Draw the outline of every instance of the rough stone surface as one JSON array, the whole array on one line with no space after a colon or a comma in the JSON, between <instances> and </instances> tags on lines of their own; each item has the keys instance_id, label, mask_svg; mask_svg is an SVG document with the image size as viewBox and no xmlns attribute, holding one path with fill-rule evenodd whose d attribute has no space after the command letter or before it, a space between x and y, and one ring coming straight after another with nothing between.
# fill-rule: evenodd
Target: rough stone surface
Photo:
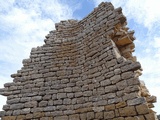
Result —
<instances>
[{"instance_id":1,"label":"rough stone surface","mask_svg":"<svg viewBox=\"0 0 160 120\"><path fill-rule=\"evenodd\" d=\"M152 109L154 101L156 103L156 97L150 95L144 83L138 79L141 74L141 66L139 62L137 62L136 57L132 56L132 51L134 51L134 31L129 31L126 25L126 18L123 14L121 8L115 8L110 2L102 2L99 6L92 11L89 15L80 21L74 20L68 20L57 23L55 25L56 30L50 31L45 40L44 39L45 44L41 46L32 49L29 58L23 60L23 67L14 74L11 75L13 82L4 84L4 88L0 89L0 94L7 97L6 105L3 106L3 111L0 111L0 117L4 120L157 120L157 117Z\"/></svg>"}]
</instances>

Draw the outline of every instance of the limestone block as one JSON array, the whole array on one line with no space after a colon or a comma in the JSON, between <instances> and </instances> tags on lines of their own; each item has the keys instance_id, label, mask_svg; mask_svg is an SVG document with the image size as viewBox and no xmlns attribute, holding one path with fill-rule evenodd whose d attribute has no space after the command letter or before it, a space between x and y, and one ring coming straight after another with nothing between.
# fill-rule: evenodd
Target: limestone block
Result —
<instances>
[{"instance_id":1,"label":"limestone block","mask_svg":"<svg viewBox=\"0 0 160 120\"><path fill-rule=\"evenodd\" d=\"M133 43L132 42L132 41L129 37L128 35L127 35L123 37L118 39L118 42L117 40L116 45L124 46L125 45Z\"/></svg>"},{"instance_id":2,"label":"limestone block","mask_svg":"<svg viewBox=\"0 0 160 120\"><path fill-rule=\"evenodd\" d=\"M122 81L121 81L117 83L116 84L116 85L118 89L118 90L122 90L126 88L128 85L127 86L127 82L128 81L124 80Z\"/></svg>"},{"instance_id":3,"label":"limestone block","mask_svg":"<svg viewBox=\"0 0 160 120\"><path fill-rule=\"evenodd\" d=\"M111 105L107 105L103 108L107 111L115 110L115 104L109 104Z\"/></svg>"},{"instance_id":4,"label":"limestone block","mask_svg":"<svg viewBox=\"0 0 160 120\"><path fill-rule=\"evenodd\" d=\"M142 104L146 103L146 99L143 97L139 97L141 98L137 98L130 100L128 100L127 103L130 107L130 105L135 105Z\"/></svg>"},{"instance_id":5,"label":"limestone block","mask_svg":"<svg viewBox=\"0 0 160 120\"><path fill-rule=\"evenodd\" d=\"M104 117L103 112L96 112L95 114L95 118L98 119L103 119L103 115Z\"/></svg>"},{"instance_id":6,"label":"limestone block","mask_svg":"<svg viewBox=\"0 0 160 120\"><path fill-rule=\"evenodd\" d=\"M87 120L87 113L84 113L80 114L80 119L83 120Z\"/></svg>"},{"instance_id":7,"label":"limestone block","mask_svg":"<svg viewBox=\"0 0 160 120\"><path fill-rule=\"evenodd\" d=\"M66 98L66 93L58 93L57 95L57 99Z\"/></svg>"},{"instance_id":8,"label":"limestone block","mask_svg":"<svg viewBox=\"0 0 160 120\"><path fill-rule=\"evenodd\" d=\"M40 120L53 120L53 118L51 117L44 117L40 118Z\"/></svg>"},{"instance_id":9,"label":"limestone block","mask_svg":"<svg viewBox=\"0 0 160 120\"><path fill-rule=\"evenodd\" d=\"M138 113L139 114L145 114L149 113L149 109L147 105L148 104L143 104L136 106L136 109Z\"/></svg>"},{"instance_id":10,"label":"limestone block","mask_svg":"<svg viewBox=\"0 0 160 120\"><path fill-rule=\"evenodd\" d=\"M19 120L24 120L26 118L25 115L18 115L16 119Z\"/></svg>"},{"instance_id":11,"label":"limestone block","mask_svg":"<svg viewBox=\"0 0 160 120\"><path fill-rule=\"evenodd\" d=\"M117 108L125 107L127 105L125 101L121 101L123 102L120 102L116 104L116 108Z\"/></svg>"},{"instance_id":12,"label":"limestone block","mask_svg":"<svg viewBox=\"0 0 160 120\"><path fill-rule=\"evenodd\" d=\"M117 63L116 59L112 59L112 60L107 62L107 66L108 68L116 65Z\"/></svg>"},{"instance_id":13,"label":"limestone block","mask_svg":"<svg viewBox=\"0 0 160 120\"><path fill-rule=\"evenodd\" d=\"M108 104L110 104L117 103L122 101L122 98L114 97L116 98L110 99L108 100Z\"/></svg>"},{"instance_id":14,"label":"limestone block","mask_svg":"<svg viewBox=\"0 0 160 120\"><path fill-rule=\"evenodd\" d=\"M114 118L115 116L114 111L110 111L108 112L104 112L104 118L105 120Z\"/></svg>"},{"instance_id":15,"label":"limestone block","mask_svg":"<svg viewBox=\"0 0 160 120\"><path fill-rule=\"evenodd\" d=\"M12 104L10 107L11 110L21 109L24 108L24 104L20 103L16 104Z\"/></svg>"},{"instance_id":16,"label":"limestone block","mask_svg":"<svg viewBox=\"0 0 160 120\"><path fill-rule=\"evenodd\" d=\"M54 120L68 120L68 116L56 116L58 117L54 117Z\"/></svg>"},{"instance_id":17,"label":"limestone block","mask_svg":"<svg viewBox=\"0 0 160 120\"><path fill-rule=\"evenodd\" d=\"M117 91L117 89L116 85L109 85L111 86L107 86L106 85L105 90L106 93L113 92Z\"/></svg>"},{"instance_id":18,"label":"limestone block","mask_svg":"<svg viewBox=\"0 0 160 120\"><path fill-rule=\"evenodd\" d=\"M38 105L37 101L29 101L31 102L26 102L24 105L24 107L29 108L33 107L37 107L37 103Z\"/></svg>"},{"instance_id":19,"label":"limestone block","mask_svg":"<svg viewBox=\"0 0 160 120\"><path fill-rule=\"evenodd\" d=\"M91 96L92 95L92 91L84 91L83 94L83 96Z\"/></svg>"},{"instance_id":20,"label":"limestone block","mask_svg":"<svg viewBox=\"0 0 160 120\"><path fill-rule=\"evenodd\" d=\"M147 97L146 98L147 102L151 103L155 103L157 100L156 96L149 96Z\"/></svg>"},{"instance_id":21,"label":"limestone block","mask_svg":"<svg viewBox=\"0 0 160 120\"><path fill-rule=\"evenodd\" d=\"M94 119L94 112L88 112L87 115L87 120L91 120Z\"/></svg>"},{"instance_id":22,"label":"limestone block","mask_svg":"<svg viewBox=\"0 0 160 120\"><path fill-rule=\"evenodd\" d=\"M104 80L100 82L101 86L106 86L111 84L111 83L110 79L105 79L107 80Z\"/></svg>"},{"instance_id":23,"label":"limestone block","mask_svg":"<svg viewBox=\"0 0 160 120\"><path fill-rule=\"evenodd\" d=\"M4 111L0 111L0 115L1 117L5 116L6 112Z\"/></svg>"},{"instance_id":24,"label":"limestone block","mask_svg":"<svg viewBox=\"0 0 160 120\"><path fill-rule=\"evenodd\" d=\"M158 119L156 115L154 115L156 114L152 112L150 113L145 115L146 120L157 120Z\"/></svg>"},{"instance_id":25,"label":"limestone block","mask_svg":"<svg viewBox=\"0 0 160 120\"><path fill-rule=\"evenodd\" d=\"M6 117L2 117L2 120L16 120L16 116L4 116Z\"/></svg>"},{"instance_id":26,"label":"limestone block","mask_svg":"<svg viewBox=\"0 0 160 120\"><path fill-rule=\"evenodd\" d=\"M113 120L125 120L124 117L119 117L117 118L113 118Z\"/></svg>"},{"instance_id":27,"label":"limestone block","mask_svg":"<svg viewBox=\"0 0 160 120\"><path fill-rule=\"evenodd\" d=\"M44 113L42 112L34 112L33 114L33 118L39 118L44 117Z\"/></svg>"},{"instance_id":28,"label":"limestone block","mask_svg":"<svg viewBox=\"0 0 160 120\"><path fill-rule=\"evenodd\" d=\"M129 72L125 72L121 74L121 78L125 80L133 77L134 75L135 74L131 71Z\"/></svg>"},{"instance_id":29,"label":"limestone block","mask_svg":"<svg viewBox=\"0 0 160 120\"><path fill-rule=\"evenodd\" d=\"M121 76L119 75L114 75L114 76L110 78L110 80L112 83L113 84L114 84L120 81L121 80Z\"/></svg>"},{"instance_id":30,"label":"limestone block","mask_svg":"<svg viewBox=\"0 0 160 120\"><path fill-rule=\"evenodd\" d=\"M21 114L21 110L14 110L12 114L15 116L20 115Z\"/></svg>"},{"instance_id":31,"label":"limestone block","mask_svg":"<svg viewBox=\"0 0 160 120\"><path fill-rule=\"evenodd\" d=\"M47 100L51 99L52 96L50 95L45 95L44 97L43 95L43 100Z\"/></svg>"},{"instance_id":32,"label":"limestone block","mask_svg":"<svg viewBox=\"0 0 160 120\"><path fill-rule=\"evenodd\" d=\"M63 103L64 105L71 104L71 99L67 98L63 100Z\"/></svg>"},{"instance_id":33,"label":"limestone block","mask_svg":"<svg viewBox=\"0 0 160 120\"><path fill-rule=\"evenodd\" d=\"M41 101L42 100L42 96L35 96L30 99L33 101Z\"/></svg>"},{"instance_id":34,"label":"limestone block","mask_svg":"<svg viewBox=\"0 0 160 120\"><path fill-rule=\"evenodd\" d=\"M56 110L56 107L54 106L46 106L48 107L44 107L44 111L47 112Z\"/></svg>"},{"instance_id":35,"label":"limestone block","mask_svg":"<svg viewBox=\"0 0 160 120\"><path fill-rule=\"evenodd\" d=\"M25 108L21 110L21 114L26 114L30 113L31 109L29 108Z\"/></svg>"},{"instance_id":36,"label":"limestone block","mask_svg":"<svg viewBox=\"0 0 160 120\"><path fill-rule=\"evenodd\" d=\"M10 109L10 105L3 105L3 110L9 110Z\"/></svg>"},{"instance_id":37,"label":"limestone block","mask_svg":"<svg viewBox=\"0 0 160 120\"><path fill-rule=\"evenodd\" d=\"M123 98L123 100L127 101L125 100L131 100L138 97L139 95L135 92L131 93L129 93L124 95Z\"/></svg>"},{"instance_id":38,"label":"limestone block","mask_svg":"<svg viewBox=\"0 0 160 120\"><path fill-rule=\"evenodd\" d=\"M120 116L136 116L137 114L134 106L127 106L129 107L120 108L119 110Z\"/></svg>"},{"instance_id":39,"label":"limestone block","mask_svg":"<svg viewBox=\"0 0 160 120\"><path fill-rule=\"evenodd\" d=\"M39 102L38 106L43 107L47 106L48 102L49 101L42 101L40 102Z\"/></svg>"},{"instance_id":40,"label":"limestone block","mask_svg":"<svg viewBox=\"0 0 160 120\"><path fill-rule=\"evenodd\" d=\"M32 119L33 118L33 114L27 114L26 117L26 119Z\"/></svg>"},{"instance_id":41,"label":"limestone block","mask_svg":"<svg viewBox=\"0 0 160 120\"><path fill-rule=\"evenodd\" d=\"M55 100L54 103L54 105L61 105L62 104L62 100Z\"/></svg>"},{"instance_id":42,"label":"limestone block","mask_svg":"<svg viewBox=\"0 0 160 120\"><path fill-rule=\"evenodd\" d=\"M69 120L80 120L79 115L80 114L72 114L74 115L69 115Z\"/></svg>"}]
</instances>

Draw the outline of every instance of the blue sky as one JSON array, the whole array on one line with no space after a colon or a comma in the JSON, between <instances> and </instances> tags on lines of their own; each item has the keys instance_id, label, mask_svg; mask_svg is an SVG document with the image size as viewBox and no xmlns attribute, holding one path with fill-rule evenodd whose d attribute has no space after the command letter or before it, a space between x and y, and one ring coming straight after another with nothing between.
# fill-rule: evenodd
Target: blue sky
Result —
<instances>
[{"instance_id":1,"label":"blue sky","mask_svg":"<svg viewBox=\"0 0 160 120\"><path fill-rule=\"evenodd\" d=\"M14 73L22 67L22 60L29 57L30 52L31 48L43 45L44 43L43 41L48 32L54 29L54 24L62 20L73 19L77 19L79 20L86 16L100 3L105 0L46 0L43 2L39 0L0 0L0 63L0 88L3 88L3 84L7 82L11 82L10 74ZM131 30L135 30L135 34L136 40L135 42L136 46L134 55L138 56L137 57L138 61L140 61L143 69L143 75L139 78L144 81L151 94L157 96L157 102L154 110L160 114L160 93L159 95L160 87L160 25L160 14L159 10L160 0L107 0L106 1L112 2L115 7L116 8L121 6L123 10L124 15L127 17L128 25ZM6 101L5 97L0 96L1 102L0 108L4 105Z\"/></svg>"}]
</instances>

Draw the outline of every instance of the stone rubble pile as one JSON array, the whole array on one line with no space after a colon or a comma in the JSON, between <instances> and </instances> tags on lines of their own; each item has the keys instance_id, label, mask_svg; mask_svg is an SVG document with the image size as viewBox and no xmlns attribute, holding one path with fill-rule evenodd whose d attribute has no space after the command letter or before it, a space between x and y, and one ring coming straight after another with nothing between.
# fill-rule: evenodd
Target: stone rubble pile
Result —
<instances>
[{"instance_id":1,"label":"stone rubble pile","mask_svg":"<svg viewBox=\"0 0 160 120\"><path fill-rule=\"evenodd\" d=\"M51 31L46 37L44 46L33 48L31 51L30 58L23 60L23 66L16 74L12 74L13 82L4 84L4 88L0 89L0 94L7 97L7 101L0 113L2 120L94 120L157 120L155 113L151 108L155 107L152 103L156 102L156 97L150 95L143 81L138 78L141 74L142 69L140 64L132 54L135 46L133 42L135 39L133 35L135 31L128 31L126 24L126 18L122 13L122 9L120 8L115 9L111 3L107 2L103 2L81 21L72 20L62 21L59 23L55 24L56 30Z\"/></svg>"}]
</instances>

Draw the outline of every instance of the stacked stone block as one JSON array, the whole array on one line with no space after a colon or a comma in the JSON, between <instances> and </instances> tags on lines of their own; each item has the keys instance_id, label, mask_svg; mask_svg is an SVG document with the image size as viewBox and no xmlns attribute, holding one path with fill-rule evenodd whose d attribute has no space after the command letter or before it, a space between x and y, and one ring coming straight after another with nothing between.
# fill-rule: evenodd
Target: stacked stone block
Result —
<instances>
[{"instance_id":1,"label":"stacked stone block","mask_svg":"<svg viewBox=\"0 0 160 120\"><path fill-rule=\"evenodd\" d=\"M62 21L55 25L56 29L50 32L46 37L44 46L31 49L30 59L23 59L23 66L16 74L12 74L13 82L4 84L4 88L0 89L0 94L6 96L7 96L7 103L3 107L3 111L0 112L1 120L79 120L153 120L157 120L155 113L151 108L154 107L152 103L156 102L156 97L150 95L143 81L140 81L138 77L141 75L141 67L140 63L136 61L136 57L132 56L132 52L134 51L134 31L128 31L126 24L126 19L122 12L121 8L114 9L113 5L107 2L106 3L102 3L90 13L87 17L80 21L72 20Z\"/></svg>"}]
</instances>

